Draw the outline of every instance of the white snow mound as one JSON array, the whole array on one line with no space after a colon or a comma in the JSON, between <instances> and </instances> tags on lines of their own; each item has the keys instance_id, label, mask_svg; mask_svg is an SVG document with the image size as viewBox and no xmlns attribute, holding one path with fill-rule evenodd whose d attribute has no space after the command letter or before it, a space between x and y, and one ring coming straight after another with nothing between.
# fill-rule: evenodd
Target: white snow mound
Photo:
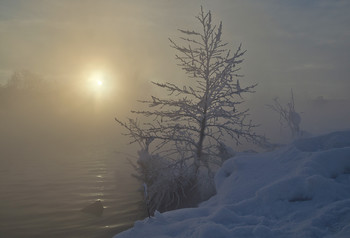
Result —
<instances>
[{"instance_id":1,"label":"white snow mound","mask_svg":"<svg viewBox=\"0 0 350 238\"><path fill-rule=\"evenodd\" d=\"M322 136L297 141L290 145L268 153L241 153L226 161L215 177L217 194L197 208L191 208L162 213L156 213L154 217L140 221L135 222L134 227L115 236L113 238L170 237L227 238L257 237L262 238L329 237L350 238L350 131L341 131Z\"/></svg>"}]
</instances>

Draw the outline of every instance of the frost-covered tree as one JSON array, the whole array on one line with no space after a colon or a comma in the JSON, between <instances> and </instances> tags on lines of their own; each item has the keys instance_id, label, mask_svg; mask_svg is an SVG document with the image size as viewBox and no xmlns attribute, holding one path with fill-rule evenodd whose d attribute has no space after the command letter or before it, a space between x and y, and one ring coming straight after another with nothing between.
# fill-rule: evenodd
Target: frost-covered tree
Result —
<instances>
[{"instance_id":1,"label":"frost-covered tree","mask_svg":"<svg viewBox=\"0 0 350 238\"><path fill-rule=\"evenodd\" d=\"M142 151L137 168L141 178L152 190L152 185L166 181L165 186L157 185L155 193L163 194L161 189L165 189L168 195L167 202L157 198L157 204L164 203L182 198L202 181L204 173L207 179L212 182L213 170L222 164L228 153L225 148L225 141L240 143L242 138L250 142L260 143L263 138L252 131L255 126L248 118L248 109L241 109L244 94L253 92L256 84L245 86L239 82L242 77L239 73L240 68L245 52L240 45L234 51L228 50L228 44L222 41L222 22L217 25L213 24L211 11L205 12L202 7L197 18L201 30L179 30L181 43L169 38L171 46L177 52L176 57L178 64L188 77L184 86L173 83L151 82L157 87L168 92L168 97L162 98L152 96L150 100L141 102L149 106L149 110L137 111L132 113L146 117L142 123L132 119L125 123L116 118L118 122L128 130L127 135L140 144ZM150 169L149 163L154 165ZM175 194L176 199L170 194ZM149 192L149 197L153 193ZM151 174L147 171L152 170Z\"/></svg>"}]
</instances>

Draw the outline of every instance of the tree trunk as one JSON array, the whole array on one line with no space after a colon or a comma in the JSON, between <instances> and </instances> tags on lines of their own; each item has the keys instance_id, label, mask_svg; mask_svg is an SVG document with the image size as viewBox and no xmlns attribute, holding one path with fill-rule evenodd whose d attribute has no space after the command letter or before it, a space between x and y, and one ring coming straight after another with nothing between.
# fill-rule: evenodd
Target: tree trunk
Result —
<instances>
[{"instance_id":1,"label":"tree trunk","mask_svg":"<svg viewBox=\"0 0 350 238\"><path fill-rule=\"evenodd\" d=\"M203 143L205 135L206 119L205 114L202 120L198 144L196 156L195 162L195 166L196 174L197 174L200 164L200 160L202 155Z\"/></svg>"},{"instance_id":2,"label":"tree trunk","mask_svg":"<svg viewBox=\"0 0 350 238\"><path fill-rule=\"evenodd\" d=\"M195 162L194 161L195 169L195 173L197 176L198 169L199 171L201 156L202 156L204 137L205 139L205 132L207 116L207 98L206 96L204 106L203 117L200 126L200 131L199 138L196 155Z\"/></svg>"}]
</instances>

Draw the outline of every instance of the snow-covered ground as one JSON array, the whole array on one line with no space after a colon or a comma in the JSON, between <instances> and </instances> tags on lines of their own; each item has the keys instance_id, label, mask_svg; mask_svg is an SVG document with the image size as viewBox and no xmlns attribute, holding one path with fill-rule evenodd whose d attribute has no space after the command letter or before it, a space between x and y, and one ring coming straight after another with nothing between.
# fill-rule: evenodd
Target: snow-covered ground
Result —
<instances>
[{"instance_id":1,"label":"snow-covered ground","mask_svg":"<svg viewBox=\"0 0 350 238\"><path fill-rule=\"evenodd\" d=\"M176 237L224 238L257 237L275 238L304 237L339 237L346 238L350 237L350 131L341 131L317 137L297 141L292 144L268 153L241 153L226 161L216 176L217 194L197 208L190 208L162 213L156 213L154 217L136 222L134 227L115 236L113 238Z\"/></svg>"}]
</instances>

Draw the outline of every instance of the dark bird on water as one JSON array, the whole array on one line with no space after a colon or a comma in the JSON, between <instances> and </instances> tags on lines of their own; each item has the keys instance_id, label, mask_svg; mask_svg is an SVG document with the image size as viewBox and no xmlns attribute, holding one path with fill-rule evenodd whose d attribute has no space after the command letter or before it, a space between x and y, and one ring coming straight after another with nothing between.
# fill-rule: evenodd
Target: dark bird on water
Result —
<instances>
[{"instance_id":1,"label":"dark bird on water","mask_svg":"<svg viewBox=\"0 0 350 238\"><path fill-rule=\"evenodd\" d=\"M89 205L83 208L81 211L85 213L91 214L97 216L102 216L103 212L103 206L101 201L99 200L98 200L92 204Z\"/></svg>"}]
</instances>

